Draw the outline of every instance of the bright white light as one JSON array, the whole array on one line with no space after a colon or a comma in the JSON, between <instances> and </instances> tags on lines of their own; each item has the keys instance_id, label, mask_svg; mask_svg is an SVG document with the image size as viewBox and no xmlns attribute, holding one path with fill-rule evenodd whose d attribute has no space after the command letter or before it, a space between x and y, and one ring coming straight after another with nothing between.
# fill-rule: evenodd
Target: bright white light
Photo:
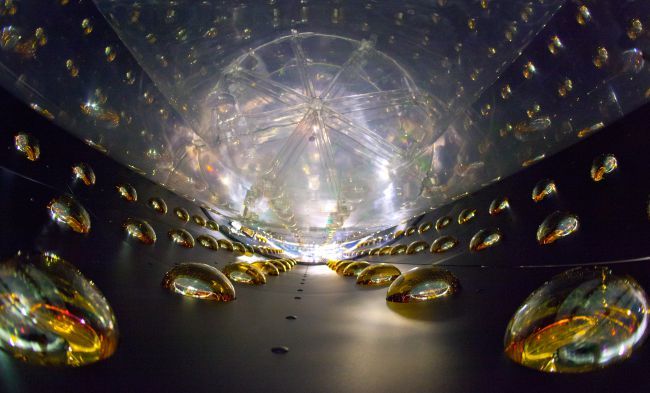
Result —
<instances>
[{"instance_id":1,"label":"bright white light","mask_svg":"<svg viewBox=\"0 0 650 393\"><path fill-rule=\"evenodd\" d=\"M308 179L308 188L311 190L315 191L320 189L320 180L318 176L310 176Z\"/></svg>"},{"instance_id":2,"label":"bright white light","mask_svg":"<svg viewBox=\"0 0 650 393\"><path fill-rule=\"evenodd\" d=\"M322 213L332 213L337 211L337 201L335 200L325 200L321 202L319 206L321 214Z\"/></svg>"},{"instance_id":3,"label":"bright white light","mask_svg":"<svg viewBox=\"0 0 650 393\"><path fill-rule=\"evenodd\" d=\"M390 180L390 173L387 167L382 167L377 170L377 175L379 179L383 181L387 181Z\"/></svg>"},{"instance_id":4,"label":"bright white light","mask_svg":"<svg viewBox=\"0 0 650 393\"><path fill-rule=\"evenodd\" d=\"M389 198L393 198L395 194L395 190L392 182L386 188L383 193L384 197Z\"/></svg>"},{"instance_id":5,"label":"bright white light","mask_svg":"<svg viewBox=\"0 0 650 393\"><path fill-rule=\"evenodd\" d=\"M340 259L343 252L339 246L332 244L322 246L315 246L309 253L314 262L318 262L323 261Z\"/></svg>"}]
</instances>

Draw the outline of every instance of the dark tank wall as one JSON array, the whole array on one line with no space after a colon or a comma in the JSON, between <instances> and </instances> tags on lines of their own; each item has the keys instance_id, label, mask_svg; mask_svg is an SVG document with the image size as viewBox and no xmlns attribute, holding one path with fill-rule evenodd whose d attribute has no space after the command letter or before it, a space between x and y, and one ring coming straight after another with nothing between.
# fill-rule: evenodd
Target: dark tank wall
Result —
<instances>
[{"instance_id":1,"label":"dark tank wall","mask_svg":"<svg viewBox=\"0 0 650 393\"><path fill-rule=\"evenodd\" d=\"M109 359L81 368L45 367L23 363L6 352L0 353L2 391L238 391L399 391L404 392L443 391L606 391L643 392L649 385L650 350L643 344L627 360L590 373L552 374L525 368L509 360L504 353L504 337L509 320L531 292L556 275L573 267L594 264L610 267L616 276L630 276L644 288L650 288L646 241L650 231L647 174L650 166L646 156L648 107L644 107L572 147L433 212L374 236L376 243L347 251L357 259L395 264L402 272L432 263L451 272L461 282L459 294L438 306L391 305L385 301L386 288L364 289L320 265L300 265L258 287L235 284L237 300L219 305L174 295L161 288L163 275L180 262L200 262L223 268L226 264L248 256L224 250L212 251L198 244L189 250L170 242L167 232L182 227L196 237L205 233L224 240L228 235L177 218L172 209L182 206L192 215L219 220L219 216L207 216L201 207L150 181L61 130L3 91L0 97L5 114L0 120L2 132L0 227L0 253L5 261L17 252L53 252L74 265L101 290L114 311L120 333L117 349ZM47 203L63 194L70 194L87 209L91 225L88 234L76 233L53 221ZM541 246L536 236L541 221L557 210L578 216L578 229ZM154 245L144 245L127 236L122 226L128 217L147 220L157 235ZM482 228L496 228L502 236L496 245L477 252L469 251L470 239ZM32 162L14 147L14 135L26 131L39 141L40 157ZM417 240L426 242L425 250L411 255L365 255L374 249L409 244ZM595 183L590 172L594 159L603 154L614 154L618 167ZM443 215L453 218L448 227L394 238L395 231L434 222ZM96 183L88 188L73 177L72 166L86 162L96 173ZM532 200L533 187L542 179L553 179L557 191L538 203ZM453 236L459 244L445 253L430 253L430 244L441 235ZM138 200L132 203L122 198L115 187L126 182L137 190ZM491 201L507 196L510 207L494 217L488 212ZM151 196L164 199L170 211L161 216L147 204ZM458 214L466 209L476 209L474 218L459 225ZM286 354L271 350L276 347L286 347Z\"/></svg>"}]
</instances>

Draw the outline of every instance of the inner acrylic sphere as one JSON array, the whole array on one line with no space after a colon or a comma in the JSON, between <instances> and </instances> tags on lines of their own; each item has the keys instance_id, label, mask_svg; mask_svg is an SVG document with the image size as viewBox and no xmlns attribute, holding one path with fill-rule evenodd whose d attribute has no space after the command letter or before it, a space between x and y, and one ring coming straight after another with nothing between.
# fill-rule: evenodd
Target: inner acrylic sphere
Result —
<instances>
[{"instance_id":1,"label":"inner acrylic sphere","mask_svg":"<svg viewBox=\"0 0 650 393\"><path fill-rule=\"evenodd\" d=\"M352 231L384 228L423 207L415 204L427 169L415 160L435 140L437 127L431 98L420 91L406 71L391 58L376 49L373 42L354 40L338 36L312 33L295 33L277 39L251 50L233 61L225 70L212 92L204 101L199 130L207 146L198 150L201 170L222 213L239 219L250 226L264 227L295 241L305 237L320 243L334 241Z\"/></svg>"}]
</instances>

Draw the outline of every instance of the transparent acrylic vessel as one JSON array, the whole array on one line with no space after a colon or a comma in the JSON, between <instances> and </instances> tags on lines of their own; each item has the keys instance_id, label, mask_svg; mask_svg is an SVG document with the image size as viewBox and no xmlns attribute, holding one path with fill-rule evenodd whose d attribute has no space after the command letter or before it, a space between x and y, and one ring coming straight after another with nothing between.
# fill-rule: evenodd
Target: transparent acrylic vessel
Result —
<instances>
[{"instance_id":1,"label":"transparent acrylic vessel","mask_svg":"<svg viewBox=\"0 0 650 393\"><path fill-rule=\"evenodd\" d=\"M365 235L443 205L524 168L589 135L646 102L649 77L643 57L649 43L640 15L648 15L650 5L643 1L603 2L585 5L567 1L489 1L337 2L315 0L309 2L155 1L97 0L93 3L61 1L34 4L10 1L1 6L0 82L40 113L135 171L220 214L223 224L235 220L252 229L262 228L287 246L309 248L314 244L339 243Z\"/></svg>"}]
</instances>

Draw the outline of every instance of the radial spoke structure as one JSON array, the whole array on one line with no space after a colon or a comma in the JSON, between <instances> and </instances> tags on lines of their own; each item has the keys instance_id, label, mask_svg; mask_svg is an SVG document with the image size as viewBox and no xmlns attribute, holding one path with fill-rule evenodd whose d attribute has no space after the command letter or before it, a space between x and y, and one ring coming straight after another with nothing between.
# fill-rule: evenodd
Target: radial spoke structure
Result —
<instances>
[{"instance_id":1,"label":"radial spoke structure","mask_svg":"<svg viewBox=\"0 0 650 393\"><path fill-rule=\"evenodd\" d=\"M331 240L338 229L345 227L346 221L357 221L353 216L357 201L369 192L385 195L391 182L403 183L404 179L391 179L390 169L400 167L413 152L413 141L428 143L425 136L433 135L431 111L420 99L422 95L406 72L391 59L376 50L372 41L355 41L338 37L294 33L252 51L233 62L217 87L216 96L233 97L230 107L237 108L237 115L225 116L229 122L215 125L220 137L211 139L227 141L233 161L244 164L232 170L242 172L242 168L257 168L244 174L249 178L249 189L262 191L246 193L246 216L254 212L257 200L264 197L273 199L268 205L284 227L299 235L301 229L319 227L327 233L326 239ZM341 51L336 62L324 63L322 59L314 59L314 48L322 44L322 40L335 41L348 51ZM425 132L412 137L403 131L403 117L415 112L424 122ZM407 180L418 175L418 171L403 170ZM300 212L292 207L298 200L303 207ZM251 157L261 160L253 165L246 165ZM314 200L314 204L304 204L305 197Z\"/></svg>"}]
</instances>

